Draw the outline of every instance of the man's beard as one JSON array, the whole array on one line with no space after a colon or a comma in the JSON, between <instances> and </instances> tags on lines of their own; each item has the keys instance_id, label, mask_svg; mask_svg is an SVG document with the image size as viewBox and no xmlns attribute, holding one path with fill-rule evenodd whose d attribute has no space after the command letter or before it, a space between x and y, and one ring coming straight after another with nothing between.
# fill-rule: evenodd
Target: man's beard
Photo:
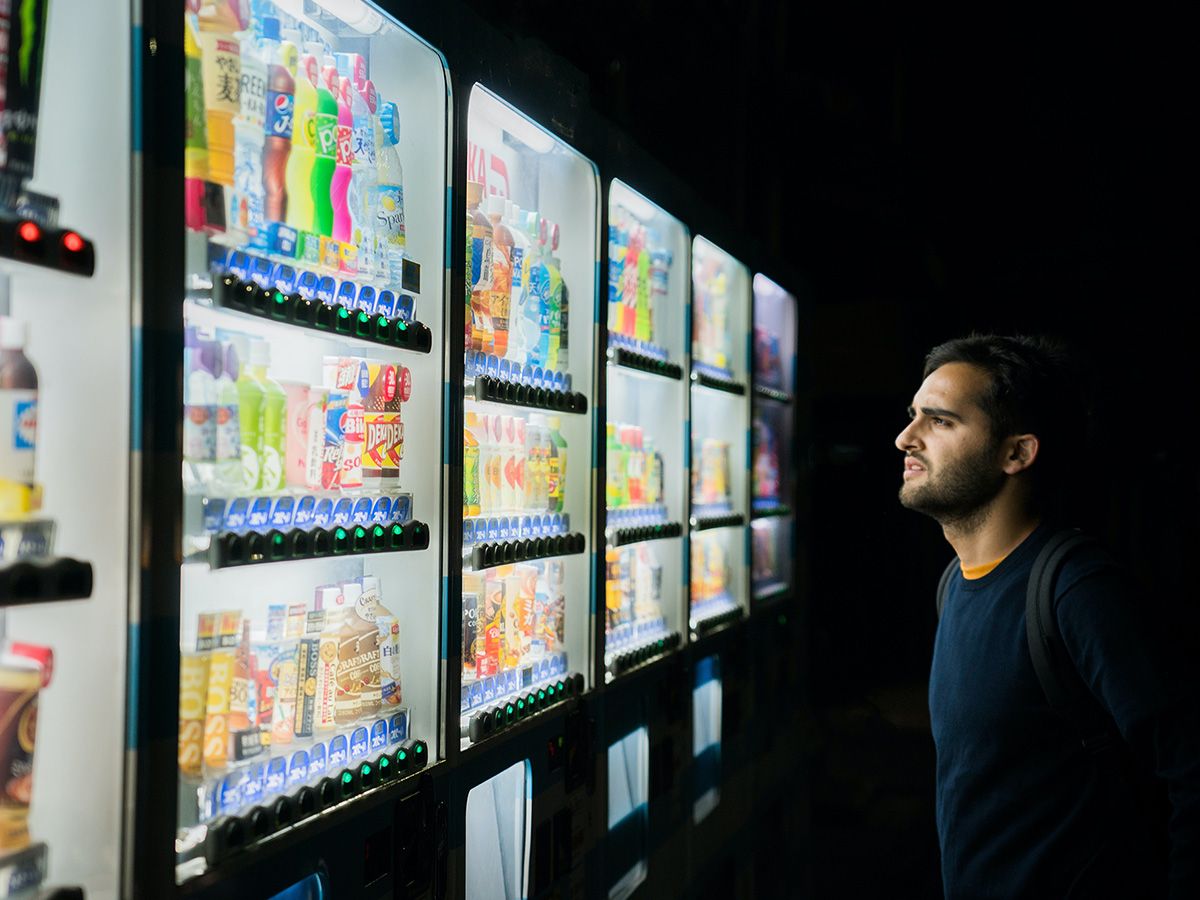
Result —
<instances>
[{"instance_id":1,"label":"man's beard","mask_svg":"<svg viewBox=\"0 0 1200 900\"><path fill-rule=\"evenodd\" d=\"M963 531L970 531L984 519L991 503L1001 491L1005 481L1005 474L994 466L994 458L997 447L990 442L980 452L962 458L944 466L937 476L926 465L926 477L923 483L911 486L907 483L901 486L899 496L901 505L930 516L944 526ZM919 455L911 454L919 463L926 464Z\"/></svg>"}]
</instances>

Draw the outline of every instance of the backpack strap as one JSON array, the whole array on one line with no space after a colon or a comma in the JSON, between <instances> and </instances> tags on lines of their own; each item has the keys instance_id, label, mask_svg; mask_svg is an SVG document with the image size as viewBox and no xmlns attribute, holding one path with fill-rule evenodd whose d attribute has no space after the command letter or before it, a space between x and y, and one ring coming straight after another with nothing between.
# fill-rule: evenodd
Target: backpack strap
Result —
<instances>
[{"instance_id":1,"label":"backpack strap","mask_svg":"<svg viewBox=\"0 0 1200 900\"><path fill-rule=\"evenodd\" d=\"M1056 616L1056 580L1068 556L1080 548L1095 544L1094 540L1076 529L1066 529L1051 536L1034 561L1027 586L1026 607L1026 632L1031 661L1044 694L1051 708L1063 715L1082 737L1083 747L1094 754L1113 744L1118 737L1107 716L1100 716L1094 699L1075 668L1063 643Z\"/></svg>"},{"instance_id":2,"label":"backpack strap","mask_svg":"<svg viewBox=\"0 0 1200 900\"><path fill-rule=\"evenodd\" d=\"M947 565L940 578L937 590L936 601L936 607L939 620L944 608L946 595L951 577L960 564L958 558L954 557Z\"/></svg>"}]
</instances>

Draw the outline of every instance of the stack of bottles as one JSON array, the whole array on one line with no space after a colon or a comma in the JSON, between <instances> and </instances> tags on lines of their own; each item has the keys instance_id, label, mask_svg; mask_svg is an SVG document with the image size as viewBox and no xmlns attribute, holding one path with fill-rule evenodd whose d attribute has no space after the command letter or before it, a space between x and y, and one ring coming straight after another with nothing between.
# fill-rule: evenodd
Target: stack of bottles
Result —
<instances>
[{"instance_id":1,"label":"stack of bottles","mask_svg":"<svg viewBox=\"0 0 1200 900\"><path fill-rule=\"evenodd\" d=\"M485 414L467 411L465 415L463 471L463 518L552 513L561 513L564 508L567 462L567 444L562 435L560 417L535 413L520 415Z\"/></svg>"},{"instance_id":2,"label":"stack of bottles","mask_svg":"<svg viewBox=\"0 0 1200 900\"><path fill-rule=\"evenodd\" d=\"M754 330L755 350L754 354L755 364L755 384L776 389L784 389L784 382L782 360L778 335L772 333L760 325L756 325Z\"/></svg>"},{"instance_id":3,"label":"stack of bottles","mask_svg":"<svg viewBox=\"0 0 1200 900\"><path fill-rule=\"evenodd\" d=\"M189 228L223 236L223 241L330 270L399 282L406 248L403 172L399 155L400 117L396 105L382 100L368 74L367 59L356 53L334 53L314 28L275 9L270 1L248 5L236 0L213 0L185 16L185 163L186 219Z\"/></svg>"},{"instance_id":4,"label":"stack of bottles","mask_svg":"<svg viewBox=\"0 0 1200 900\"><path fill-rule=\"evenodd\" d=\"M662 244L660 236L654 229L646 227L620 205L614 208L609 228L608 331L610 346L621 346L658 358L667 359L667 352L655 343L660 337L657 330L657 313L666 301L669 290L672 255Z\"/></svg>"},{"instance_id":5,"label":"stack of bottles","mask_svg":"<svg viewBox=\"0 0 1200 900\"><path fill-rule=\"evenodd\" d=\"M756 415L753 422L754 445L752 471L754 504L758 507L772 506L780 503L780 463L775 431L768 420Z\"/></svg>"},{"instance_id":6,"label":"stack of bottles","mask_svg":"<svg viewBox=\"0 0 1200 900\"><path fill-rule=\"evenodd\" d=\"M692 311L693 333L693 361L708 366L729 375L732 362L733 336L728 318L729 306L728 285L729 277L718 254L712 251L702 254L698 253L694 256L693 269L693 302Z\"/></svg>"},{"instance_id":7,"label":"stack of bottles","mask_svg":"<svg viewBox=\"0 0 1200 900\"><path fill-rule=\"evenodd\" d=\"M464 573L462 592L463 613L462 650L463 681L480 681L513 672L519 673L516 687L525 687L538 680L541 663L553 657L565 657L565 569L561 559L498 566L481 573Z\"/></svg>"},{"instance_id":8,"label":"stack of bottles","mask_svg":"<svg viewBox=\"0 0 1200 900\"><path fill-rule=\"evenodd\" d=\"M730 477L730 445L728 441L712 438L704 438L693 447L693 458L700 462L692 468L692 501L694 507L698 507L705 511L729 511L732 507L732 501Z\"/></svg>"},{"instance_id":9,"label":"stack of bottles","mask_svg":"<svg viewBox=\"0 0 1200 900\"><path fill-rule=\"evenodd\" d=\"M524 370L566 371L569 366L569 293L558 256L559 226L499 196L483 197L483 184L469 180L467 187L467 228L466 261L468 306L465 313L464 350L507 363L503 368L521 375Z\"/></svg>"},{"instance_id":10,"label":"stack of bottles","mask_svg":"<svg viewBox=\"0 0 1200 900\"><path fill-rule=\"evenodd\" d=\"M191 326L185 333L184 487L188 492L224 496L254 492L272 495L290 488L330 491L381 491L398 487L404 444L403 406L412 393L411 371L405 367L351 356L325 356L321 385L276 380L270 376L270 343L219 329L215 338Z\"/></svg>"},{"instance_id":11,"label":"stack of bottles","mask_svg":"<svg viewBox=\"0 0 1200 900\"><path fill-rule=\"evenodd\" d=\"M367 574L353 581L318 586L312 603L271 604L265 622L255 621L236 610L199 614L194 649L181 653L178 760L181 775L208 784L200 805L211 813L230 812L265 795L309 780L323 771L407 737L408 712L402 704L400 621L384 604L378 577Z\"/></svg>"},{"instance_id":12,"label":"stack of bottles","mask_svg":"<svg viewBox=\"0 0 1200 900\"><path fill-rule=\"evenodd\" d=\"M608 422L606 426L606 507L611 510L661 505L664 500L663 457L655 448L653 439L645 434L640 426Z\"/></svg>"},{"instance_id":13,"label":"stack of bottles","mask_svg":"<svg viewBox=\"0 0 1200 900\"><path fill-rule=\"evenodd\" d=\"M642 543L635 546L606 549L606 617L605 624L606 636L605 649L607 653L653 636L657 637L667 630L662 607L662 569L651 543Z\"/></svg>"},{"instance_id":14,"label":"stack of bottles","mask_svg":"<svg viewBox=\"0 0 1200 900\"><path fill-rule=\"evenodd\" d=\"M3 809L0 818L0 859L30 845L29 821L34 790L34 770L39 692L50 684L53 672L53 652L50 647L8 640L0 637L0 744L3 748L3 765L0 771L4 787Z\"/></svg>"},{"instance_id":15,"label":"stack of bottles","mask_svg":"<svg viewBox=\"0 0 1200 900\"><path fill-rule=\"evenodd\" d=\"M690 544L690 564L691 602L693 617L703 617L710 612L716 612L733 605L734 599L731 594L731 572L725 547L720 536L715 533L699 533L693 535Z\"/></svg>"}]
</instances>

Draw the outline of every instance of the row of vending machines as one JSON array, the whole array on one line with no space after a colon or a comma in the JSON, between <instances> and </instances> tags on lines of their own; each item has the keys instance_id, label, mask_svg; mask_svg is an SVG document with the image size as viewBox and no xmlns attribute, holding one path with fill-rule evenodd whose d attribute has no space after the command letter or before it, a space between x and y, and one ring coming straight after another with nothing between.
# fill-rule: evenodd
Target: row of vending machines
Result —
<instances>
[{"instance_id":1,"label":"row of vending machines","mask_svg":"<svg viewBox=\"0 0 1200 900\"><path fill-rule=\"evenodd\" d=\"M596 114L565 101L550 58L511 42L464 7L389 9L357 0L165 0L128 6L33 0L0 12L0 193L0 897L663 897L719 886L748 897L758 863L803 829L797 722L801 702L797 299L713 217L644 159Z\"/></svg>"}]
</instances>

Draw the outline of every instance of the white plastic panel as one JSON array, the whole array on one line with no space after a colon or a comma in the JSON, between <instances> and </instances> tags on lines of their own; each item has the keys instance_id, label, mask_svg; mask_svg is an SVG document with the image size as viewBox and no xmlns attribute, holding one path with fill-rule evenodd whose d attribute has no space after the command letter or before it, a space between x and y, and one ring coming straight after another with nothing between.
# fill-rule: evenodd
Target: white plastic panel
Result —
<instances>
[{"instance_id":1,"label":"white plastic panel","mask_svg":"<svg viewBox=\"0 0 1200 900\"><path fill-rule=\"evenodd\" d=\"M715 809L720 800L720 762L722 707L723 696L719 657L711 656L697 662L693 695L693 754L694 784L693 823L699 823Z\"/></svg>"},{"instance_id":2,"label":"white plastic panel","mask_svg":"<svg viewBox=\"0 0 1200 900\"><path fill-rule=\"evenodd\" d=\"M642 726L608 747L608 852L610 856L620 854L622 864L615 871L611 859L608 867L610 883L609 900L620 900L631 895L647 876L648 783L649 779L649 737L647 727ZM630 863L628 870L620 871L626 861Z\"/></svg>"},{"instance_id":3,"label":"white plastic panel","mask_svg":"<svg viewBox=\"0 0 1200 900\"><path fill-rule=\"evenodd\" d=\"M523 900L527 895L530 840L530 819L532 780L529 761L521 761L472 789L467 797L465 827L466 896L478 900Z\"/></svg>"}]
</instances>

